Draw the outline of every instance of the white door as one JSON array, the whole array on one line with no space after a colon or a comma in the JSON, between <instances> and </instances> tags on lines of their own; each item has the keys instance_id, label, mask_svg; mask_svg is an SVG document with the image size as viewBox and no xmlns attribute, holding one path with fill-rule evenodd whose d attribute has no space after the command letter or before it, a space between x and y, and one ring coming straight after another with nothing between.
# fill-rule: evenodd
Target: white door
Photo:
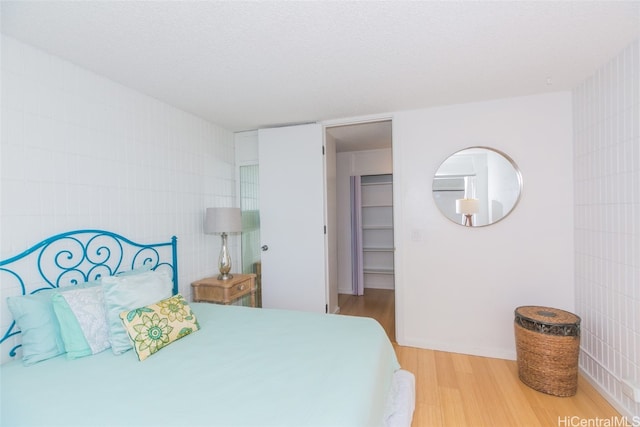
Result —
<instances>
[{"instance_id":1,"label":"white door","mask_svg":"<svg viewBox=\"0 0 640 427\"><path fill-rule=\"evenodd\" d=\"M258 130L259 152L260 219L262 254L262 299L263 307L319 312L326 312L326 296L324 197L324 171L322 126L318 124L304 125Z\"/></svg>"}]
</instances>

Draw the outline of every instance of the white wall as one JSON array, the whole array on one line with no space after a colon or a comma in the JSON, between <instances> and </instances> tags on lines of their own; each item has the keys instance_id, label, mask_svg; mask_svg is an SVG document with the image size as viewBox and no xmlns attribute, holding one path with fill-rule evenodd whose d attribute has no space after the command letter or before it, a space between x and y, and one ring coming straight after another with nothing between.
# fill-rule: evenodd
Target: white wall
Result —
<instances>
[{"instance_id":1,"label":"white wall","mask_svg":"<svg viewBox=\"0 0 640 427\"><path fill-rule=\"evenodd\" d=\"M342 294L352 294L352 286L351 240L350 185L350 176L363 175L389 174L393 172L392 156L391 149L379 149L348 152L337 153L337 171L336 175L337 199L337 216L338 238L337 245L338 263L338 292Z\"/></svg>"},{"instance_id":2,"label":"white wall","mask_svg":"<svg viewBox=\"0 0 640 427\"><path fill-rule=\"evenodd\" d=\"M632 379L640 387L640 113L640 41L637 40L574 90L574 127L575 205L576 309L582 320L582 335L580 365L583 371L624 415L640 417L640 405L622 393L622 379Z\"/></svg>"},{"instance_id":3,"label":"white wall","mask_svg":"<svg viewBox=\"0 0 640 427\"><path fill-rule=\"evenodd\" d=\"M234 134L236 163L238 165L251 165L259 163L258 155L259 151L258 144L258 131L254 130L250 131L238 132Z\"/></svg>"},{"instance_id":4,"label":"white wall","mask_svg":"<svg viewBox=\"0 0 640 427\"><path fill-rule=\"evenodd\" d=\"M397 338L400 345L405 345L502 358L515 359L513 323L514 309L521 305L543 305L574 311L573 251L572 131L571 93L563 92L395 113L393 121L394 202L395 210ZM432 198L432 179L440 163L451 154L467 146L492 146L511 156L522 171L524 186L522 197L514 212L499 223L485 227L469 229L449 221L438 210Z\"/></svg>"},{"instance_id":5,"label":"white wall","mask_svg":"<svg viewBox=\"0 0 640 427\"><path fill-rule=\"evenodd\" d=\"M67 62L2 35L2 108L1 163L0 258L14 255L46 237L60 232L86 228L98 228L113 231L140 242L168 241L172 235L178 236L179 288L190 299L192 280L216 273L221 238L203 234L202 225L205 208L211 206L235 206L234 142L232 133L202 119L134 91ZM3 310L2 325L7 325L6 310ZM234 251L236 243L235 237L229 240Z\"/></svg>"}]
</instances>

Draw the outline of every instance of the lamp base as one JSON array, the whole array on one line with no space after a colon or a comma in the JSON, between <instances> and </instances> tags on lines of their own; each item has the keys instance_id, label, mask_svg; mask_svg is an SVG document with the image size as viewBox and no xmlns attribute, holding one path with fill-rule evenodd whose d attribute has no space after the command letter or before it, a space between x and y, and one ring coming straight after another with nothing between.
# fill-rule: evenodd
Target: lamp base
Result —
<instances>
[{"instance_id":1,"label":"lamp base","mask_svg":"<svg viewBox=\"0 0 640 427\"><path fill-rule=\"evenodd\" d=\"M221 236L222 238L221 249L218 264L220 275L218 276L218 280L228 280L234 277L230 274L231 268L231 259L228 251L227 244L227 234L223 232Z\"/></svg>"},{"instance_id":2,"label":"lamp base","mask_svg":"<svg viewBox=\"0 0 640 427\"><path fill-rule=\"evenodd\" d=\"M466 226L472 227L473 225L473 221L472 216L474 215L470 214L466 214L464 215L465 219L464 224Z\"/></svg>"}]
</instances>

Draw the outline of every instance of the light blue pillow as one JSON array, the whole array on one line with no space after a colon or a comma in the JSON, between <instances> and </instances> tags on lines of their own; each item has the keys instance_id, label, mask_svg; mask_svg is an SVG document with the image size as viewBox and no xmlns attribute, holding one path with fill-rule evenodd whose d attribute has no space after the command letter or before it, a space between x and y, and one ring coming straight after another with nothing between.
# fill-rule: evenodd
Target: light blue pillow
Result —
<instances>
[{"instance_id":1,"label":"light blue pillow","mask_svg":"<svg viewBox=\"0 0 640 427\"><path fill-rule=\"evenodd\" d=\"M92 354L91 349L73 312L64 298L59 292L53 296L52 301L53 309L60 326L60 332L67 358L72 359L88 356Z\"/></svg>"},{"instance_id":2,"label":"light blue pillow","mask_svg":"<svg viewBox=\"0 0 640 427\"><path fill-rule=\"evenodd\" d=\"M7 302L8 307L17 325L21 331L22 355L23 364L27 366L59 355L64 352L64 345L60 335L60 329L50 300L54 294L55 290L46 290L32 295L8 297Z\"/></svg>"},{"instance_id":3,"label":"light blue pillow","mask_svg":"<svg viewBox=\"0 0 640 427\"><path fill-rule=\"evenodd\" d=\"M64 343L62 339L60 327L53 308L52 299L55 294L79 288L94 286L99 286L99 281L92 281L80 285L57 288L47 289L34 294L8 297L7 305L18 327L21 331L22 357L23 364L27 366L65 353Z\"/></svg>"},{"instance_id":4,"label":"light blue pillow","mask_svg":"<svg viewBox=\"0 0 640 427\"><path fill-rule=\"evenodd\" d=\"M104 277L101 282L104 293L110 344L114 354L121 354L131 349L132 345L128 335L119 317L119 313L152 304L172 296L172 280L166 271L148 271L148 272L132 275L123 275Z\"/></svg>"},{"instance_id":5,"label":"light blue pillow","mask_svg":"<svg viewBox=\"0 0 640 427\"><path fill-rule=\"evenodd\" d=\"M151 271L151 264L146 264L131 270L121 271L116 273L115 276L120 276L118 277L135 275Z\"/></svg>"}]
</instances>

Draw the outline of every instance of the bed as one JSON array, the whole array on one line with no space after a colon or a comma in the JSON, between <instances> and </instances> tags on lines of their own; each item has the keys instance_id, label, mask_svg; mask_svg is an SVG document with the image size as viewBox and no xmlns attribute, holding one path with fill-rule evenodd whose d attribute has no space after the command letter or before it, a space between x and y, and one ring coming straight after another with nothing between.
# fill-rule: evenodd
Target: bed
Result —
<instances>
[{"instance_id":1,"label":"bed","mask_svg":"<svg viewBox=\"0 0 640 427\"><path fill-rule=\"evenodd\" d=\"M177 238L161 243L139 244L115 233L99 230L79 230L52 236L13 257L0 261L3 321L0 348L4 362L0 367L1 394L0 425L13 426L410 426L414 405L414 375L400 368L392 346L380 324L368 318L187 302L178 291Z\"/></svg>"}]
</instances>

